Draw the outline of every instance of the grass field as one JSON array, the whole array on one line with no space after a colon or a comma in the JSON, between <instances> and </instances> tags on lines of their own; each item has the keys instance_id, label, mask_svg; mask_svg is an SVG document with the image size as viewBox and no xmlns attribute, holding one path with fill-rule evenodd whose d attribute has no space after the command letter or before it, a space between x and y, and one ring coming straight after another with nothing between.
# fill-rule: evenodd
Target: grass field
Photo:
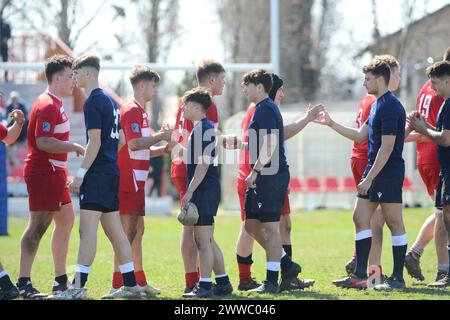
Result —
<instances>
[{"instance_id":1,"label":"grass field","mask_svg":"<svg viewBox=\"0 0 450 320\"><path fill-rule=\"evenodd\" d=\"M354 234L350 211L317 211L312 213L296 212L292 214L293 226L293 257L304 267L300 277L316 279L316 284L311 290L282 294L275 296L264 296L260 298L279 299L354 299L362 300L407 299L450 299L450 289L436 290L427 288L426 284L434 279L436 268L436 258L433 242L425 251L422 261L422 267L426 279L425 283L414 282L404 271L408 289L383 294L372 290L361 291L338 289L331 284L332 280L345 275L343 266L353 252L354 242ZM163 289L159 299L180 299L184 286L183 267L179 251L180 225L174 217L146 217L146 233L144 241L144 264L148 279L153 285ZM87 286L90 297L98 299L109 290L113 267L112 249L103 232L99 230L99 238L96 258L92 268ZM227 271L234 286L237 286L238 278L235 251L236 239L239 231L240 221L238 216L219 216L217 216L215 236L224 253ZM15 280L18 274L20 238L28 220L20 218L11 218L9 225L10 237L0 237L0 259ZM40 246L32 274L33 284L43 292L48 292L53 282L53 267L50 246L50 238L51 232L47 232ZM433 209L405 209L404 214L410 247L413 243L422 223ZM265 257L261 249L255 245L253 273L259 281L265 278ZM68 259L69 273L73 273L78 249L78 219L72 234ZM383 255L383 268L389 275L392 268L391 241L389 232L385 230L385 237ZM253 299L257 297L236 291L229 299Z\"/></svg>"}]
</instances>

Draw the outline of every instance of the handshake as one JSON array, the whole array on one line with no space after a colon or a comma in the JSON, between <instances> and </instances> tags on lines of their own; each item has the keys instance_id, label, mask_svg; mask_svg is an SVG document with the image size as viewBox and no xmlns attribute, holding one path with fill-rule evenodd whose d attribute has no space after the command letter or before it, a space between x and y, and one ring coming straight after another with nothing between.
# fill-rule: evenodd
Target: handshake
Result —
<instances>
[{"instance_id":1,"label":"handshake","mask_svg":"<svg viewBox=\"0 0 450 320\"><path fill-rule=\"evenodd\" d=\"M412 111L407 117L406 121L407 125L410 129L415 131L418 133L424 134L427 131L428 127L425 117L422 115L417 111Z\"/></svg>"}]
</instances>

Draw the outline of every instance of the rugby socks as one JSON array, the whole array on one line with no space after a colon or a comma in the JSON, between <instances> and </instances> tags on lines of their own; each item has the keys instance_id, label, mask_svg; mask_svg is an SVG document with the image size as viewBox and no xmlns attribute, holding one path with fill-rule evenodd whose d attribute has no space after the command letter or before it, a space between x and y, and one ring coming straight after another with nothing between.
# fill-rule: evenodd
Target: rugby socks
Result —
<instances>
[{"instance_id":1,"label":"rugby socks","mask_svg":"<svg viewBox=\"0 0 450 320\"><path fill-rule=\"evenodd\" d=\"M212 278L200 278L199 281L199 287L200 287L207 290L211 290L212 288Z\"/></svg>"},{"instance_id":2,"label":"rugby socks","mask_svg":"<svg viewBox=\"0 0 450 320\"><path fill-rule=\"evenodd\" d=\"M0 289L7 290L11 289L14 286L6 270L0 272Z\"/></svg>"},{"instance_id":3,"label":"rugby socks","mask_svg":"<svg viewBox=\"0 0 450 320\"><path fill-rule=\"evenodd\" d=\"M114 272L113 274L112 287L115 289L117 289L121 288L124 284L123 277L121 272Z\"/></svg>"},{"instance_id":4,"label":"rugby socks","mask_svg":"<svg viewBox=\"0 0 450 320\"><path fill-rule=\"evenodd\" d=\"M412 248L411 251L416 259L420 259L423 254L424 250L418 243L415 243Z\"/></svg>"},{"instance_id":5,"label":"rugby socks","mask_svg":"<svg viewBox=\"0 0 450 320\"><path fill-rule=\"evenodd\" d=\"M228 276L226 273L221 275L216 275L215 278L217 284L220 285L227 285L230 281Z\"/></svg>"},{"instance_id":6,"label":"rugby socks","mask_svg":"<svg viewBox=\"0 0 450 320\"><path fill-rule=\"evenodd\" d=\"M282 249L281 267L281 270L285 270L290 269L291 265L292 267L292 262L291 258L288 255L284 249Z\"/></svg>"},{"instance_id":7,"label":"rugby socks","mask_svg":"<svg viewBox=\"0 0 450 320\"><path fill-rule=\"evenodd\" d=\"M438 272L448 272L449 268L449 263L445 263L443 264L438 264L437 267Z\"/></svg>"},{"instance_id":8,"label":"rugby socks","mask_svg":"<svg viewBox=\"0 0 450 320\"><path fill-rule=\"evenodd\" d=\"M72 283L76 288L84 288L86 283L88 279L88 275L90 271L90 266L87 266L78 264L77 263L75 276Z\"/></svg>"},{"instance_id":9,"label":"rugby socks","mask_svg":"<svg viewBox=\"0 0 450 320\"><path fill-rule=\"evenodd\" d=\"M186 285L190 288L194 288L195 284L199 282L199 276L198 272L193 272L189 273L185 273L185 279Z\"/></svg>"},{"instance_id":10,"label":"rugby socks","mask_svg":"<svg viewBox=\"0 0 450 320\"><path fill-rule=\"evenodd\" d=\"M133 262L130 262L119 266L119 268L122 274L124 283L124 286L128 287L132 287L136 286L136 280L134 272L134 266Z\"/></svg>"},{"instance_id":11,"label":"rugby socks","mask_svg":"<svg viewBox=\"0 0 450 320\"><path fill-rule=\"evenodd\" d=\"M56 287L58 285L67 285L68 279L67 275L65 274L54 278L55 283Z\"/></svg>"},{"instance_id":12,"label":"rugby socks","mask_svg":"<svg viewBox=\"0 0 450 320\"><path fill-rule=\"evenodd\" d=\"M358 278L363 279L367 278L367 268L369 255L371 246L372 236L372 231L369 229L360 232L356 234L355 238L356 258L357 263L356 270L355 274Z\"/></svg>"},{"instance_id":13,"label":"rugby socks","mask_svg":"<svg viewBox=\"0 0 450 320\"><path fill-rule=\"evenodd\" d=\"M266 264L266 280L270 282L276 286L278 286L278 279L280 268L280 262L274 262L268 261Z\"/></svg>"},{"instance_id":14,"label":"rugby socks","mask_svg":"<svg viewBox=\"0 0 450 320\"><path fill-rule=\"evenodd\" d=\"M253 264L252 255L251 253L248 257L242 257L238 255L237 256L237 260L238 266L240 283L247 284L251 281L251 265Z\"/></svg>"},{"instance_id":15,"label":"rugby socks","mask_svg":"<svg viewBox=\"0 0 450 320\"><path fill-rule=\"evenodd\" d=\"M20 287L24 287L29 284L31 284L31 278L29 277L20 277L18 280L17 285L20 289Z\"/></svg>"},{"instance_id":16,"label":"rugby socks","mask_svg":"<svg viewBox=\"0 0 450 320\"><path fill-rule=\"evenodd\" d=\"M284 250L291 260L292 260L292 245L283 245L283 248Z\"/></svg>"},{"instance_id":17,"label":"rugby socks","mask_svg":"<svg viewBox=\"0 0 450 320\"><path fill-rule=\"evenodd\" d=\"M397 236L392 236L392 246L394 266L393 272L393 276L400 280L403 280L403 273L405 258L407 250L407 243L408 239L406 234L401 235Z\"/></svg>"},{"instance_id":18,"label":"rugby socks","mask_svg":"<svg viewBox=\"0 0 450 320\"><path fill-rule=\"evenodd\" d=\"M136 282L139 286L143 287L147 285L148 284L145 273L143 270L139 270L141 271L136 271L134 272L136 280Z\"/></svg>"}]
</instances>

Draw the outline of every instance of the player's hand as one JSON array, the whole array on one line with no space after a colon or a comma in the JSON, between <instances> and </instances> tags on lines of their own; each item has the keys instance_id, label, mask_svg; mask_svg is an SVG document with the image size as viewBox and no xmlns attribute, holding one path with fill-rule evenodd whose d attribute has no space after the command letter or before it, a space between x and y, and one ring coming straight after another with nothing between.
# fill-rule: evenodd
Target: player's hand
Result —
<instances>
[{"instance_id":1,"label":"player's hand","mask_svg":"<svg viewBox=\"0 0 450 320\"><path fill-rule=\"evenodd\" d=\"M79 195L80 191L80 188L83 182L83 179L78 177L74 177L76 178L70 182L69 183L68 188L69 186L69 191L74 194Z\"/></svg>"},{"instance_id":2,"label":"player's hand","mask_svg":"<svg viewBox=\"0 0 450 320\"><path fill-rule=\"evenodd\" d=\"M372 181L368 180L369 179L365 179L359 183L357 187L357 189L358 193L364 196L367 195L368 191L370 188L372 184Z\"/></svg>"},{"instance_id":3,"label":"player's hand","mask_svg":"<svg viewBox=\"0 0 450 320\"><path fill-rule=\"evenodd\" d=\"M173 141L169 141L165 147L164 150L165 153L170 154L176 145L177 143Z\"/></svg>"},{"instance_id":4,"label":"player's hand","mask_svg":"<svg viewBox=\"0 0 450 320\"><path fill-rule=\"evenodd\" d=\"M161 128L160 132L164 133L163 134L163 140L168 142L172 140L172 136L173 130L171 129L170 128L168 124L164 124Z\"/></svg>"},{"instance_id":5,"label":"player's hand","mask_svg":"<svg viewBox=\"0 0 450 320\"><path fill-rule=\"evenodd\" d=\"M315 123L323 125L330 126L332 125L333 121L330 116L327 110L325 108L324 110L320 112L316 119L314 121Z\"/></svg>"},{"instance_id":6,"label":"player's hand","mask_svg":"<svg viewBox=\"0 0 450 320\"><path fill-rule=\"evenodd\" d=\"M188 190L187 190L184 196L181 201L181 208L187 208L188 206L189 201L192 199L192 193Z\"/></svg>"},{"instance_id":7,"label":"player's hand","mask_svg":"<svg viewBox=\"0 0 450 320\"><path fill-rule=\"evenodd\" d=\"M424 117L419 115L417 118L417 116L412 118L410 121L411 121L411 124L414 130L419 133L425 134L427 130L427 125Z\"/></svg>"},{"instance_id":8,"label":"player's hand","mask_svg":"<svg viewBox=\"0 0 450 320\"><path fill-rule=\"evenodd\" d=\"M256 187L256 183L255 182L257 177L257 173L256 172L252 170L250 174L248 176L245 181L248 188L253 189L257 188Z\"/></svg>"},{"instance_id":9,"label":"player's hand","mask_svg":"<svg viewBox=\"0 0 450 320\"><path fill-rule=\"evenodd\" d=\"M311 122L317 119L321 113L325 111L325 106L321 104L314 106L314 107L310 104L309 104L307 109L306 120L309 122Z\"/></svg>"},{"instance_id":10,"label":"player's hand","mask_svg":"<svg viewBox=\"0 0 450 320\"><path fill-rule=\"evenodd\" d=\"M12 111L10 117L19 125L23 125L23 124L25 120L24 113L20 110L17 109Z\"/></svg>"},{"instance_id":11,"label":"player's hand","mask_svg":"<svg viewBox=\"0 0 450 320\"><path fill-rule=\"evenodd\" d=\"M75 148L74 152L75 152L77 157L84 156L85 154L85 148L82 146L76 143L73 143L73 144Z\"/></svg>"},{"instance_id":12,"label":"player's hand","mask_svg":"<svg viewBox=\"0 0 450 320\"><path fill-rule=\"evenodd\" d=\"M237 137L236 135L224 135L220 138L222 138L222 143L224 148L234 150L239 148L242 143Z\"/></svg>"},{"instance_id":13,"label":"player's hand","mask_svg":"<svg viewBox=\"0 0 450 320\"><path fill-rule=\"evenodd\" d=\"M420 113L416 112L418 111L414 111L410 113L409 113L406 119L406 122L409 128L413 130L414 130L413 123L413 119L416 118L420 117Z\"/></svg>"}]
</instances>

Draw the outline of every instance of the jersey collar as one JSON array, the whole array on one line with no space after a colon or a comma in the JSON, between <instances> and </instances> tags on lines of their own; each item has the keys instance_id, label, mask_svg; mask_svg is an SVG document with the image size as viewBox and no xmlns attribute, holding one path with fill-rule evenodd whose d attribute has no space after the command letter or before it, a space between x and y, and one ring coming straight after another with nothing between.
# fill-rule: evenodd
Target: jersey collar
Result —
<instances>
[{"instance_id":1,"label":"jersey collar","mask_svg":"<svg viewBox=\"0 0 450 320\"><path fill-rule=\"evenodd\" d=\"M55 98L62 103L62 99L53 93L51 92L49 88L47 88L46 93Z\"/></svg>"},{"instance_id":2,"label":"jersey collar","mask_svg":"<svg viewBox=\"0 0 450 320\"><path fill-rule=\"evenodd\" d=\"M133 101L136 105L145 110L143 106L135 99L133 99Z\"/></svg>"}]
</instances>

